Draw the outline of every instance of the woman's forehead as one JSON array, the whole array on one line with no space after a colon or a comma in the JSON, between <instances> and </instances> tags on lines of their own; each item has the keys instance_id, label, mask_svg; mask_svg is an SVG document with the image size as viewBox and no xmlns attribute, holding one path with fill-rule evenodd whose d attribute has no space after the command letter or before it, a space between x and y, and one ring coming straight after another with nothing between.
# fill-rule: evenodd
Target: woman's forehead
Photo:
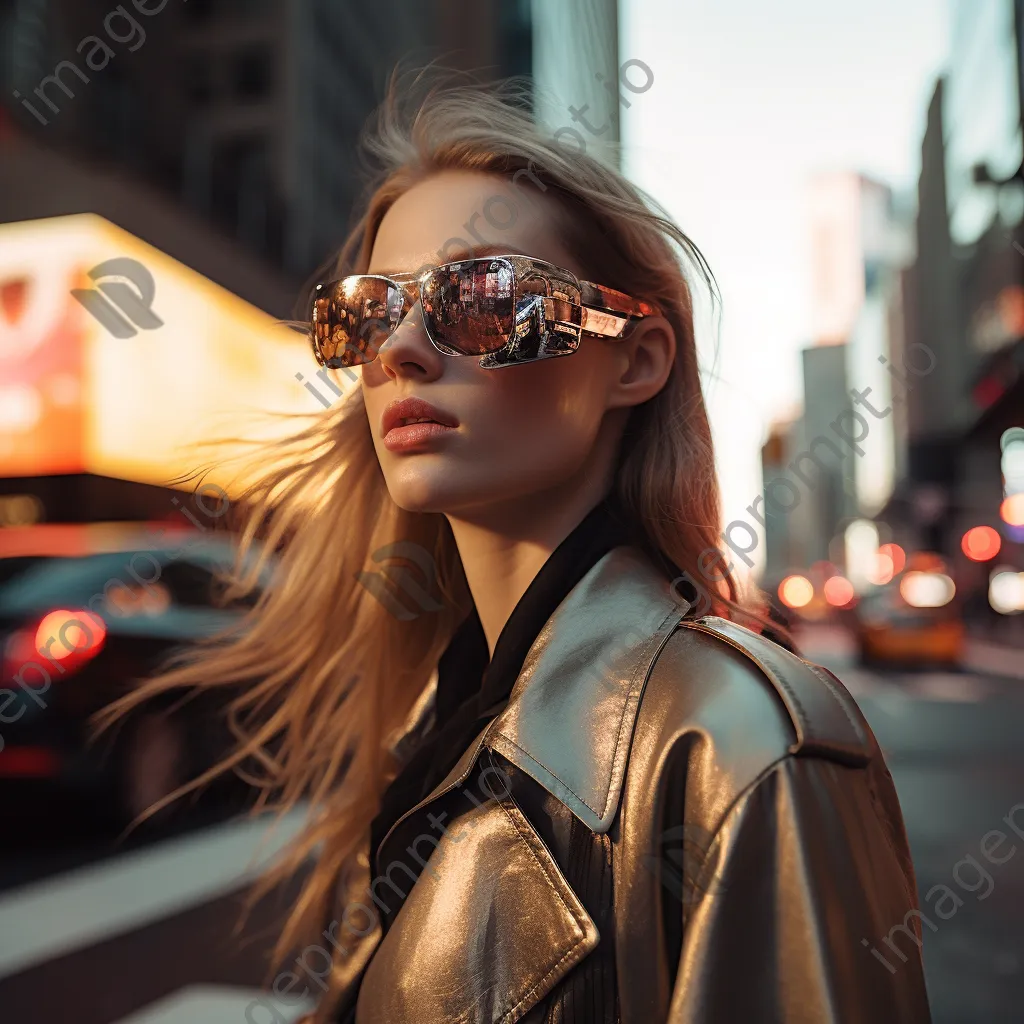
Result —
<instances>
[{"instance_id":1,"label":"woman's forehead","mask_svg":"<svg viewBox=\"0 0 1024 1024\"><path fill-rule=\"evenodd\" d=\"M448 171L427 178L399 197L383 217L374 241L368 272L418 275L435 266L462 259L503 254L522 254L572 269L558 233L555 204L530 183L513 184L511 178L475 172Z\"/></svg>"}]
</instances>

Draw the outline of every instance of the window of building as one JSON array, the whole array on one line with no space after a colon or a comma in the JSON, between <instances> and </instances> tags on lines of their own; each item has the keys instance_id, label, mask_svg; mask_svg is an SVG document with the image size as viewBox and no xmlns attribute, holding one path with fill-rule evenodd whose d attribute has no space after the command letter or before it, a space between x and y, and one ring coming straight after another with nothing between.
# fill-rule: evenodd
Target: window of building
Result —
<instances>
[{"instance_id":1,"label":"window of building","mask_svg":"<svg viewBox=\"0 0 1024 1024\"><path fill-rule=\"evenodd\" d=\"M111 156L126 166L134 167L139 165L142 155L139 140L142 120L141 101L139 95L119 67L108 67L105 74L95 76L89 96L93 105L94 117L92 121L93 143L94 150Z\"/></svg>"},{"instance_id":2,"label":"window of building","mask_svg":"<svg viewBox=\"0 0 1024 1024\"><path fill-rule=\"evenodd\" d=\"M185 88L189 101L195 105L204 105L210 103L214 95L214 89L212 71L209 55L204 53L194 53L189 55L185 63Z\"/></svg>"},{"instance_id":3,"label":"window of building","mask_svg":"<svg viewBox=\"0 0 1024 1024\"><path fill-rule=\"evenodd\" d=\"M231 78L233 94L240 99L251 101L264 98L271 92L273 81L273 55L269 46L262 44L248 46L234 54L231 61Z\"/></svg>"},{"instance_id":4,"label":"window of building","mask_svg":"<svg viewBox=\"0 0 1024 1024\"><path fill-rule=\"evenodd\" d=\"M185 16L192 24L204 24L216 21L224 21L253 18L268 14L273 10L275 0L190 0L184 8Z\"/></svg>"},{"instance_id":5,"label":"window of building","mask_svg":"<svg viewBox=\"0 0 1024 1024\"><path fill-rule=\"evenodd\" d=\"M269 150L266 138L260 135L220 139L213 146L211 156L211 208L217 219L241 241L255 251L263 251L267 243L273 211L273 201Z\"/></svg>"},{"instance_id":6,"label":"window of building","mask_svg":"<svg viewBox=\"0 0 1024 1024\"><path fill-rule=\"evenodd\" d=\"M183 16L190 22L194 24L203 24L209 22L213 17L218 6L216 0L191 0L188 4L183 7Z\"/></svg>"}]
</instances>

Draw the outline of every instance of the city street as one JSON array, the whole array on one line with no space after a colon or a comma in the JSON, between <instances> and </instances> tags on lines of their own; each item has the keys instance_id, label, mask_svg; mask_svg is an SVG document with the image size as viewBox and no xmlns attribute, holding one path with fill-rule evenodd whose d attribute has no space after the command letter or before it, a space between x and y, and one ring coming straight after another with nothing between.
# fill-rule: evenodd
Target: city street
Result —
<instances>
[{"instance_id":1,"label":"city street","mask_svg":"<svg viewBox=\"0 0 1024 1024\"><path fill-rule=\"evenodd\" d=\"M289 900L288 894L260 905L240 939L231 934L239 915L241 879L259 852L260 825L232 821L109 856L109 842L57 842L50 858L5 851L0 863L0 995L4 1024L111 1024L235 1024L292 1021L303 1009L297 1002L253 1004L266 971L266 956ZM1024 1006L1024 959L1020 923L1024 908L1024 857L1010 848L1024 845L1002 819L1024 800L1024 661L1008 651L980 650L968 659L988 666L987 671L946 672L868 671L852 665L849 641L839 630L819 629L801 636L805 654L835 670L861 704L886 753L901 798L922 896L935 885L948 885L961 902L944 904L947 920L931 915L935 930L924 927L927 977L935 1024L994 1024L1019 1020ZM981 856L982 837L995 828L1009 836L995 864ZM300 823L294 814L277 835L280 842ZM984 876L963 862L968 855L981 865ZM882 935L871 943L885 953ZM273 840L262 853L272 856Z\"/></svg>"},{"instance_id":2,"label":"city street","mask_svg":"<svg viewBox=\"0 0 1024 1024\"><path fill-rule=\"evenodd\" d=\"M1024 913L1024 845L1002 819L1024 798L1024 651L970 649L967 660L988 666L988 671L869 671L852 666L849 642L839 631L821 630L802 638L804 655L833 669L857 699L884 750L897 787L914 857L922 911L929 916L925 895L935 885L946 885L964 902L941 905L947 915L951 904L956 911L944 921L930 914L936 930L923 926L926 975L935 1024L969 1024L1020 1021L1024 1015L1024 940L1020 924ZM1005 858L1014 842L1023 856L1012 855L1002 864L991 863L979 852L984 835L998 828L1009 837L997 856ZM967 865L960 866L961 887L953 876L959 862L970 854L992 878L982 879ZM899 969L900 963L876 936L873 942ZM1024 827L1023 811L1015 819Z\"/></svg>"}]
</instances>

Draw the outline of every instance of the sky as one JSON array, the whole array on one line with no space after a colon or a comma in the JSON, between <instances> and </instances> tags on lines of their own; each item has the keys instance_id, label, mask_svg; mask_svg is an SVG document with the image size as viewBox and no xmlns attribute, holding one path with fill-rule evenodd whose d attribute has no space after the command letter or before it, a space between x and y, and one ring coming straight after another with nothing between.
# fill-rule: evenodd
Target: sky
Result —
<instances>
[{"instance_id":1,"label":"sky","mask_svg":"<svg viewBox=\"0 0 1024 1024\"><path fill-rule=\"evenodd\" d=\"M705 254L718 282L723 301L719 331L703 316L697 332L723 492L725 522L738 518L761 490L760 447L774 419L799 411L802 393L799 351L810 342L809 230L806 212L806 181L817 170L861 170L901 191L916 189L927 103L948 56L950 0L771 0L620 0L619 60L640 59L652 69L653 85L622 110L623 168L630 178L662 204Z\"/></svg>"}]
</instances>

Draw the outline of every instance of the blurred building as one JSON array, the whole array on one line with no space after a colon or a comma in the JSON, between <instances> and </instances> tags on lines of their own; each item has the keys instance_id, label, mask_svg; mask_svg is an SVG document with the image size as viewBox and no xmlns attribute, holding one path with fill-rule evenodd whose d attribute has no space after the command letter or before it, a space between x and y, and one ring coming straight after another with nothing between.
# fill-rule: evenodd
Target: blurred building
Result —
<instances>
[{"instance_id":1,"label":"blurred building","mask_svg":"<svg viewBox=\"0 0 1024 1024\"><path fill-rule=\"evenodd\" d=\"M1024 196L1020 188L1002 189L990 187L993 181L1009 181L1019 175L1022 155L1021 145L1020 0L954 0L949 68L942 94L949 229L955 245L974 245L997 221L1012 227L1019 222L1024 211Z\"/></svg>"},{"instance_id":2,"label":"blurred building","mask_svg":"<svg viewBox=\"0 0 1024 1024\"><path fill-rule=\"evenodd\" d=\"M977 513L987 512L1000 477L1000 438L1008 428L1024 423L1024 145L1022 122L1024 3L1020 0L989 0L980 4L961 1L955 5L954 41L944 107L950 233L960 274L961 327L961 359L969 389L960 399L963 446L959 469L964 480L959 505L968 505L967 495L978 494Z\"/></svg>"},{"instance_id":3,"label":"blurred building","mask_svg":"<svg viewBox=\"0 0 1024 1024\"><path fill-rule=\"evenodd\" d=\"M877 517L887 534L909 549L937 550L950 562L971 620L977 623L988 609L987 587L998 571L1024 569L1024 514L1006 504L1024 485L1014 467L1022 461L1019 429L1024 422L1024 179L1022 175L1022 37L1024 0L957 0L953 5L952 49L947 73L935 84L922 141L914 263L901 273L889 309L892 363L909 366L903 401L895 407L895 482L890 499ZM961 547L967 531L979 526L995 527L1001 538L995 561L971 561Z\"/></svg>"},{"instance_id":4,"label":"blurred building","mask_svg":"<svg viewBox=\"0 0 1024 1024\"><path fill-rule=\"evenodd\" d=\"M842 564L845 549L841 538L847 524L859 515L871 515L885 504L895 478L897 421L892 400L892 379L886 367L893 331L901 328L898 303L902 271L911 256L910 221L886 185L854 172L841 171L818 174L811 180L808 196L811 241L812 345L802 352L803 415L788 425L775 427L762 452L766 505L767 560L766 577L776 570L799 570L821 560ZM793 510L783 514L770 502L769 488L784 466L788 483L773 485L778 496L785 487L796 487ZM867 411L866 401L878 415Z\"/></svg>"},{"instance_id":5,"label":"blurred building","mask_svg":"<svg viewBox=\"0 0 1024 1024\"><path fill-rule=\"evenodd\" d=\"M529 0L464 4L454 0L380 0L372 5L343 0L149 0L113 9L101 0L10 0L0 7L0 36L4 57L2 102L19 130L100 174L132 179L156 190L180 208L207 221L279 272L292 286L309 275L346 235L361 185L357 156L357 138L398 60L415 67L438 57L445 65L479 71L484 78L530 72L533 36ZM92 211L70 209L57 191L33 189L31 175L22 180L33 217ZM24 219L20 197L6 195L0 218ZM156 231L135 231L164 249Z\"/></svg>"},{"instance_id":6,"label":"blurred building","mask_svg":"<svg viewBox=\"0 0 1024 1024\"><path fill-rule=\"evenodd\" d=\"M959 0L955 5L949 73L937 83L928 111L918 189L917 257L902 281L901 359L935 363L931 371L915 378L908 394L901 471L884 517L916 545L937 550L961 563L960 541L967 529L983 524L1003 529L999 507L1006 496L1001 440L1009 429L1024 422L1024 181L1022 177L1022 0ZM1013 536L1007 535L1006 555L1020 558Z\"/></svg>"},{"instance_id":7,"label":"blurred building","mask_svg":"<svg viewBox=\"0 0 1024 1024\"><path fill-rule=\"evenodd\" d=\"M813 328L815 344L845 344L845 371L847 388L865 396L855 404L863 416L868 405L887 412L879 417L867 412L869 426L845 477L845 488L852 491L854 509L870 516L884 504L894 484L895 434L891 400L893 379L886 366L891 349L892 307L899 288L899 273L912 258L911 218L886 185L850 171L817 175L811 182L810 197L812 241ZM845 406L839 404L832 413L836 417Z\"/></svg>"},{"instance_id":8,"label":"blurred building","mask_svg":"<svg viewBox=\"0 0 1024 1024\"><path fill-rule=\"evenodd\" d=\"M620 58L618 44L618 0L533 0L533 71L536 89L535 110L538 119L553 129L561 144L571 151L573 147L619 166L620 107L629 108L633 91L642 92L649 86L642 61L630 68L631 58L624 59L621 74L629 84L620 81Z\"/></svg>"},{"instance_id":9,"label":"blurred building","mask_svg":"<svg viewBox=\"0 0 1024 1024\"><path fill-rule=\"evenodd\" d=\"M760 510L765 530L765 564L762 576L762 586L773 594L779 582L792 571L808 566L813 560L809 544L818 515L815 502L805 500L817 485L818 476L802 478L799 472L807 472L800 454L807 450L805 421L802 416L773 423L761 453L763 506Z\"/></svg>"},{"instance_id":10,"label":"blurred building","mask_svg":"<svg viewBox=\"0 0 1024 1024\"><path fill-rule=\"evenodd\" d=\"M804 410L797 437L800 446L793 459L796 464L793 471L800 477L807 491L805 501L811 512L804 525L792 520L791 529L800 528L797 544L801 554L800 565L829 560L832 541L844 522L856 514L855 479L856 439L860 432L855 429L852 417L845 415L851 407L848 391L847 346L840 344L811 346L802 352L802 368L804 389Z\"/></svg>"}]
</instances>

